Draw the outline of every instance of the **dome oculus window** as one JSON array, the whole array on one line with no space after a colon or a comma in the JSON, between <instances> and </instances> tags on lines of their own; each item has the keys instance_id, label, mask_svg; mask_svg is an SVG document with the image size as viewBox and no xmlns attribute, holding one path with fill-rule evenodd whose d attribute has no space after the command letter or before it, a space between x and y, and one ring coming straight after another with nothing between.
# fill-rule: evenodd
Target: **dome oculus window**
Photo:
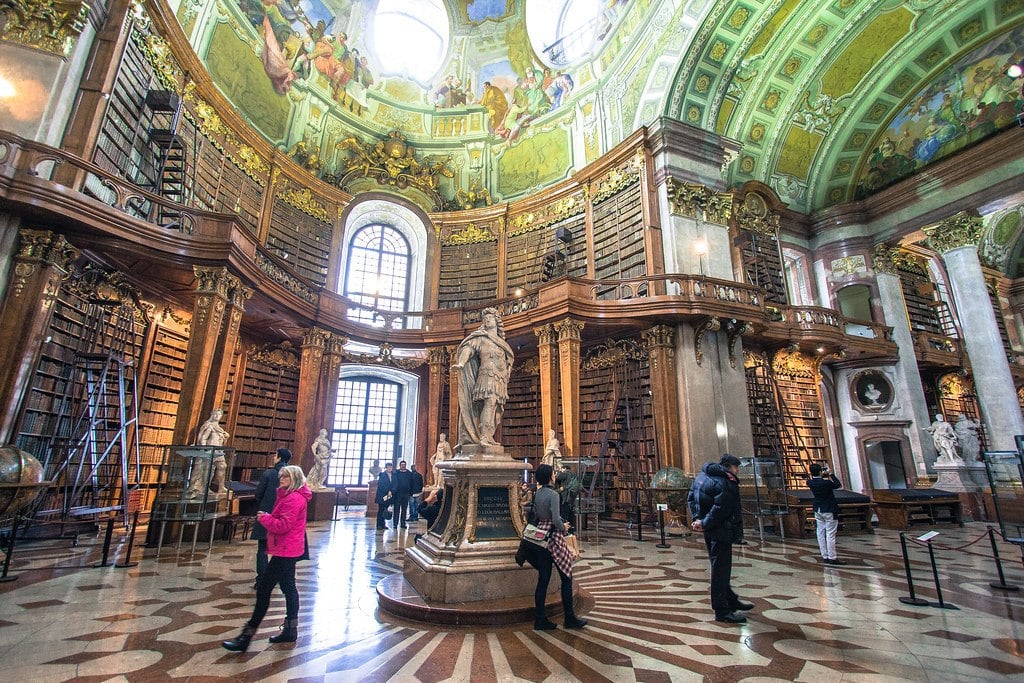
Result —
<instances>
[{"instance_id":1,"label":"dome oculus window","mask_svg":"<svg viewBox=\"0 0 1024 683\"><path fill-rule=\"evenodd\" d=\"M608 34L618 17L621 6L627 4L622 0L610 2L606 0L526 0L526 23L531 42L536 52L548 66L562 67L577 63L593 55Z\"/></svg>"},{"instance_id":2,"label":"dome oculus window","mask_svg":"<svg viewBox=\"0 0 1024 683\"><path fill-rule=\"evenodd\" d=\"M380 0L373 18L372 34L373 38L373 51L383 75L394 75L407 77L423 85L429 84L443 64L448 47L451 28L447 12L441 0Z\"/></svg>"}]
</instances>

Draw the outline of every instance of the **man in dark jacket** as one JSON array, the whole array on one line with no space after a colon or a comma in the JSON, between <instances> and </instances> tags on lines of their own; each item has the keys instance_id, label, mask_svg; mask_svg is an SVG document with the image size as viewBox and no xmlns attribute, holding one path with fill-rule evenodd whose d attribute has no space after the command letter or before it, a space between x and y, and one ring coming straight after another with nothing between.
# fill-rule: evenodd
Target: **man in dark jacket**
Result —
<instances>
[{"instance_id":1,"label":"man in dark jacket","mask_svg":"<svg viewBox=\"0 0 1024 683\"><path fill-rule=\"evenodd\" d=\"M742 518L738 483L739 459L726 453L718 463L706 463L689 492L688 503L694 531L703 531L711 568L711 602L716 621L731 623L744 623L747 619L740 611L753 609L754 605L741 600L731 587L732 545L742 539Z\"/></svg>"},{"instance_id":2,"label":"man in dark jacket","mask_svg":"<svg viewBox=\"0 0 1024 683\"><path fill-rule=\"evenodd\" d=\"M407 528L406 518L413 487L413 479L412 474L407 468L407 462L403 459L399 464L399 469L393 474L392 485L394 508L392 522L393 528Z\"/></svg>"},{"instance_id":3,"label":"man in dark jacket","mask_svg":"<svg viewBox=\"0 0 1024 683\"><path fill-rule=\"evenodd\" d=\"M424 483L422 475L416 470L415 463L412 463L410 467L410 473L412 477L412 485L408 521L413 522L418 521L419 517L418 512L419 510L420 496L422 492Z\"/></svg>"},{"instance_id":4,"label":"man in dark jacket","mask_svg":"<svg viewBox=\"0 0 1024 683\"><path fill-rule=\"evenodd\" d=\"M807 485L813 495L813 501L812 505L816 522L816 532L823 563L831 565L843 565L847 563L837 559L836 550L836 537L838 526L838 506L835 496L834 491L842 487L840 480L832 473L829 468L817 463L810 465L811 478L807 480Z\"/></svg>"},{"instance_id":5,"label":"man in dark jacket","mask_svg":"<svg viewBox=\"0 0 1024 683\"><path fill-rule=\"evenodd\" d=\"M279 448L276 453L274 465L262 473L256 487L255 496L258 511L267 513L271 512L276 501L276 493L279 486L279 470L290 463L291 451L286 448ZM256 557L256 577L257 581L268 565L267 544L267 533L266 528L259 524L255 524L250 537L258 541Z\"/></svg>"},{"instance_id":6,"label":"man in dark jacket","mask_svg":"<svg viewBox=\"0 0 1024 683\"><path fill-rule=\"evenodd\" d=\"M385 471L380 473L377 479L377 485L375 497L375 501L378 507L376 521L376 529L379 531L386 529L385 521L387 517L388 506L393 502L393 476L394 474L393 463L388 462L385 467Z\"/></svg>"}]
</instances>

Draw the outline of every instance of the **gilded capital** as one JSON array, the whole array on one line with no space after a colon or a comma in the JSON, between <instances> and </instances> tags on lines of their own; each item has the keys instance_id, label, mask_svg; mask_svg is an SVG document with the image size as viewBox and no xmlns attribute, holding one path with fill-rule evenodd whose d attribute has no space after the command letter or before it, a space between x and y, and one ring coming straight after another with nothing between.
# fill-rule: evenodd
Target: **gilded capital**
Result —
<instances>
[{"instance_id":1,"label":"gilded capital","mask_svg":"<svg viewBox=\"0 0 1024 683\"><path fill-rule=\"evenodd\" d=\"M960 212L942 221L938 225L922 229L928 239L928 245L941 254L960 247L969 246L978 246L982 230L983 221L980 216L970 215L965 212Z\"/></svg>"},{"instance_id":2,"label":"gilded capital","mask_svg":"<svg viewBox=\"0 0 1024 683\"><path fill-rule=\"evenodd\" d=\"M563 341L572 340L579 341L581 337L581 332L584 327L583 323L572 318L568 318L561 322L553 325L558 334L558 340Z\"/></svg>"},{"instance_id":3,"label":"gilded capital","mask_svg":"<svg viewBox=\"0 0 1024 683\"><path fill-rule=\"evenodd\" d=\"M240 310L244 310L245 303L251 298L254 292L252 288L245 286L237 277L229 276L231 279L231 284L229 292L229 300L232 306Z\"/></svg>"},{"instance_id":4,"label":"gilded capital","mask_svg":"<svg viewBox=\"0 0 1024 683\"><path fill-rule=\"evenodd\" d=\"M313 347L325 349L331 334L329 331L314 327L304 331L301 344L302 348Z\"/></svg>"},{"instance_id":5,"label":"gilded capital","mask_svg":"<svg viewBox=\"0 0 1024 683\"><path fill-rule=\"evenodd\" d=\"M40 261L67 270L71 263L78 255L77 250L65 240L63 236L49 231L23 230L19 232L20 245L17 255L17 259Z\"/></svg>"},{"instance_id":6,"label":"gilded capital","mask_svg":"<svg viewBox=\"0 0 1024 683\"><path fill-rule=\"evenodd\" d=\"M557 340L557 334L553 325L549 324L534 328L534 332L538 339L540 344L543 345L554 344Z\"/></svg>"},{"instance_id":7,"label":"gilded capital","mask_svg":"<svg viewBox=\"0 0 1024 683\"><path fill-rule=\"evenodd\" d=\"M447 361L448 357L448 353L445 347L433 347L427 350L428 365L444 365Z\"/></svg>"},{"instance_id":8,"label":"gilded capital","mask_svg":"<svg viewBox=\"0 0 1024 683\"><path fill-rule=\"evenodd\" d=\"M894 248L885 243L881 243L875 246L872 255L872 259L873 267L876 273L897 274L898 268L898 248Z\"/></svg>"},{"instance_id":9,"label":"gilded capital","mask_svg":"<svg viewBox=\"0 0 1024 683\"><path fill-rule=\"evenodd\" d=\"M201 293L215 294L225 299L228 299L228 292L233 280L238 280L229 274L226 267L209 268L193 266L194 274L197 279L197 291Z\"/></svg>"},{"instance_id":10,"label":"gilded capital","mask_svg":"<svg viewBox=\"0 0 1024 683\"><path fill-rule=\"evenodd\" d=\"M347 336L331 333L328 338L326 344L327 352L333 355L342 356L345 354L344 347L350 340Z\"/></svg>"},{"instance_id":11,"label":"gilded capital","mask_svg":"<svg viewBox=\"0 0 1024 683\"><path fill-rule=\"evenodd\" d=\"M645 348L650 349L654 347L673 347L674 343L675 328L665 325L657 325L648 330L643 331L641 334Z\"/></svg>"}]
</instances>

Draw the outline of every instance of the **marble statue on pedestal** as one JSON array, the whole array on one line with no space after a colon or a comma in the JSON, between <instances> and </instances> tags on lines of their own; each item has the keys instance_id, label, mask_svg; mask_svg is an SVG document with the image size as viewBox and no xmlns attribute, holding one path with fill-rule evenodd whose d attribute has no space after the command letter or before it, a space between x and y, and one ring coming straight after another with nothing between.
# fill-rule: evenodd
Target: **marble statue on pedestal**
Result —
<instances>
[{"instance_id":1,"label":"marble statue on pedestal","mask_svg":"<svg viewBox=\"0 0 1024 683\"><path fill-rule=\"evenodd\" d=\"M443 481L437 463L452 459L454 456L451 446L447 440L447 435L441 432L436 450L430 457L430 466L432 469L432 483L435 487L443 485Z\"/></svg>"},{"instance_id":2,"label":"marble statue on pedestal","mask_svg":"<svg viewBox=\"0 0 1024 683\"><path fill-rule=\"evenodd\" d=\"M541 464L546 464L554 467L557 459L561 459L560 443L556 436L555 429L550 429L548 435L548 440L545 447L545 451L543 455Z\"/></svg>"},{"instance_id":3,"label":"marble statue on pedestal","mask_svg":"<svg viewBox=\"0 0 1024 683\"><path fill-rule=\"evenodd\" d=\"M204 487L210 473L209 467L214 467L213 477L210 481L210 489L221 495L225 493L226 458L223 451L214 451L213 457L208 461L202 458L196 460L195 465L190 477L187 494L189 498L201 498L204 493ZM230 435L221 427L219 423L223 416L223 409L216 408L212 410L209 418L199 427L195 444L201 446L223 446Z\"/></svg>"},{"instance_id":4,"label":"marble statue on pedestal","mask_svg":"<svg viewBox=\"0 0 1024 683\"><path fill-rule=\"evenodd\" d=\"M974 462L978 460L980 448L978 433L980 425L961 413L957 421L954 426L954 431L957 437L959 443L961 456L965 462Z\"/></svg>"},{"instance_id":5,"label":"marble statue on pedestal","mask_svg":"<svg viewBox=\"0 0 1024 683\"><path fill-rule=\"evenodd\" d=\"M328 465L333 451L332 451L327 429L321 429L317 437L311 445L311 450L314 457L314 463L307 476L307 485L312 490L325 490L324 483L326 479Z\"/></svg>"},{"instance_id":6,"label":"marble statue on pedestal","mask_svg":"<svg viewBox=\"0 0 1024 683\"><path fill-rule=\"evenodd\" d=\"M508 397L508 383L514 359L513 350L506 341L502 324L496 308L485 308L482 313L482 322L479 328L468 335L458 347L452 368L458 371L459 431L457 451L465 445L498 446L494 435L500 423L504 405Z\"/></svg>"},{"instance_id":7,"label":"marble statue on pedestal","mask_svg":"<svg viewBox=\"0 0 1024 683\"><path fill-rule=\"evenodd\" d=\"M929 427L924 430L931 435L938 457L935 464L963 464L957 449L957 436L952 426L944 418L942 414L936 414L935 419Z\"/></svg>"}]
</instances>

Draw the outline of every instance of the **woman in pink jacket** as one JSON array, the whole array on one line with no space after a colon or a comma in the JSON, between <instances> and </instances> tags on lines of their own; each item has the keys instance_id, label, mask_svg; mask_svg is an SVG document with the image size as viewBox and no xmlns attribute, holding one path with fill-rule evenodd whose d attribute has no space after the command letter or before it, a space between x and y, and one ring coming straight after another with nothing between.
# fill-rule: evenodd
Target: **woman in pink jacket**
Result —
<instances>
[{"instance_id":1,"label":"woman in pink jacket","mask_svg":"<svg viewBox=\"0 0 1024 683\"><path fill-rule=\"evenodd\" d=\"M273 510L269 513L257 512L257 522L267 529L267 552L270 559L267 568L258 578L256 603L251 617L237 638L221 643L226 650L242 652L246 651L269 606L271 594L275 585L280 584L286 603L286 618L281 633L269 639L271 643L295 642L297 638L297 616L299 608L299 597L295 582L296 563L306 555L305 537L307 506L312 496L301 468L293 465L282 467L279 473L280 485Z\"/></svg>"}]
</instances>

